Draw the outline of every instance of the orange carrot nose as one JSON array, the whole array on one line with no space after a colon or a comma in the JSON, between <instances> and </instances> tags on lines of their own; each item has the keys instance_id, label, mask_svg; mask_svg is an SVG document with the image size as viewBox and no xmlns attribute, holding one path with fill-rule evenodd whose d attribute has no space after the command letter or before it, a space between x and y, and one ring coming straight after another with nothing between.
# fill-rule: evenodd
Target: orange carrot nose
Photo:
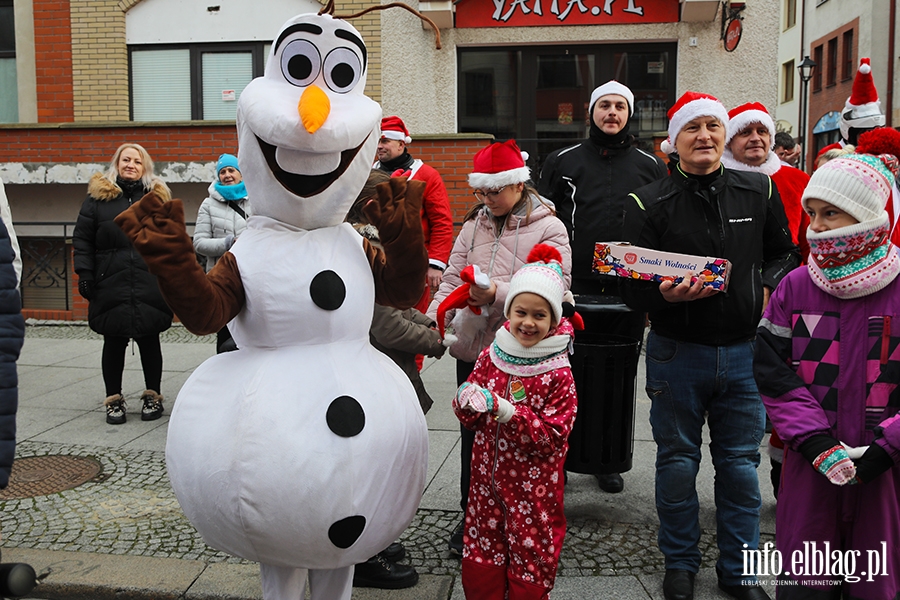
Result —
<instances>
[{"instance_id":1,"label":"orange carrot nose","mask_svg":"<svg viewBox=\"0 0 900 600\"><path fill-rule=\"evenodd\" d=\"M330 101L327 95L317 86L314 84L308 87L302 94L298 106L298 110L302 124L309 133L314 133L324 124L330 113Z\"/></svg>"}]
</instances>

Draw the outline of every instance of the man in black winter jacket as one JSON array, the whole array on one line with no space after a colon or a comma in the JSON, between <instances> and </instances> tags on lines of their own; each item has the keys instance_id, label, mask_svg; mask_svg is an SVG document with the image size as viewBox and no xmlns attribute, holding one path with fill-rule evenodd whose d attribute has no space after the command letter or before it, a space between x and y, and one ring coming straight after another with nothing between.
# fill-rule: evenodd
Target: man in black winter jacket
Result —
<instances>
[{"instance_id":1,"label":"man in black winter jacket","mask_svg":"<svg viewBox=\"0 0 900 600\"><path fill-rule=\"evenodd\" d=\"M699 504L694 481L700 466L703 422L707 421L711 439L710 450L715 468L719 588L739 600L768 600L754 574L744 572L744 552L758 549L761 500L758 481L759 445L764 433L765 415L752 372L755 331L770 293L785 274L799 264L799 253L791 237L777 189L766 174L727 170L721 164L729 115L716 98L688 91L669 112L669 149L674 145L680 161L669 177L634 191L625 209L624 238L635 245L665 251L729 259L733 266L726 293L687 278L680 284L629 281L622 294L632 308L650 313L651 329L647 344L647 392L652 404L650 419L657 448L656 473L656 501L660 524L658 542L667 562L663 590L666 600L690 600L693 596L693 579L700 566Z\"/></svg>"},{"instance_id":2,"label":"man in black winter jacket","mask_svg":"<svg viewBox=\"0 0 900 600\"><path fill-rule=\"evenodd\" d=\"M540 175L539 192L554 203L558 216L566 226L572 251L572 293L578 295L607 296L607 301L620 303L619 280L592 272L594 244L599 241L621 241L623 214L628 192L666 176L667 170L661 158L633 147L634 136L629 134L630 121L634 108L633 94L627 86L613 80L596 88L591 95L590 106L591 121L589 138L578 144L555 151L546 160ZM616 334L638 340L643 340L645 317L643 312L582 312L586 329L590 333ZM625 485L620 473L597 474L600 488L610 493L621 492ZM613 400L630 406L634 397L626 393L628 397Z\"/></svg>"}]
</instances>

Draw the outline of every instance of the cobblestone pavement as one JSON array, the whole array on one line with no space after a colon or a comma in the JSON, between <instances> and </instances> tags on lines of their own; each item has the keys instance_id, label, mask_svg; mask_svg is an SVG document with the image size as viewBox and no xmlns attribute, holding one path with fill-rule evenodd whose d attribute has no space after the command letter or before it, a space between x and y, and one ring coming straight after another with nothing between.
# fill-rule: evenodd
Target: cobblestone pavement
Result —
<instances>
[{"instance_id":1,"label":"cobblestone pavement","mask_svg":"<svg viewBox=\"0 0 900 600\"><path fill-rule=\"evenodd\" d=\"M17 457L68 455L90 457L102 463L102 471L97 477L75 488L49 495L0 501L0 529L3 535L3 546L39 549L202 560L211 563L222 562L239 563L244 562L208 547L183 515L167 479L164 451L128 451L95 446L67 445L26 441L17 446ZM560 564L559 576L603 576L651 574L664 572L663 557L656 547L656 526L651 524L614 522L595 518L574 517L570 519ZM407 561L423 573L438 575L458 574L460 562L447 551L446 538L462 517L460 511L421 509L401 538L408 550ZM102 339L85 326L78 324L41 324L27 327L27 337L63 339ZM163 343L213 343L214 336L196 337L177 324L163 334ZM705 568L714 566L717 555L714 531L703 530L700 544ZM774 536L763 534L763 542L772 540Z\"/></svg>"}]
</instances>

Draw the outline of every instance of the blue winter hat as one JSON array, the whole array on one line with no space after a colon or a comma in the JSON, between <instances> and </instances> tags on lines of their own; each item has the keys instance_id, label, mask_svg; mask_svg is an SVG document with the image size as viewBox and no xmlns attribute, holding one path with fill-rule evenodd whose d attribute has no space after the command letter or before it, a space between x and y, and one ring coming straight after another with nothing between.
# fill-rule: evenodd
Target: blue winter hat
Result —
<instances>
[{"instance_id":1,"label":"blue winter hat","mask_svg":"<svg viewBox=\"0 0 900 600\"><path fill-rule=\"evenodd\" d=\"M219 156L216 168L216 174L218 175L224 167L232 167L240 172L240 169L238 165L238 161L237 157L231 154L226 153Z\"/></svg>"}]
</instances>

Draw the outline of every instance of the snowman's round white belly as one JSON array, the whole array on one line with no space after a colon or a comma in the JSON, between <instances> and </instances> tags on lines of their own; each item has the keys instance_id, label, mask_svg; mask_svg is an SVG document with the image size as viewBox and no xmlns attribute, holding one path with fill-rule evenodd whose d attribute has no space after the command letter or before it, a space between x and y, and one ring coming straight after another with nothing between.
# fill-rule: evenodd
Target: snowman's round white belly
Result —
<instances>
[{"instance_id":1,"label":"snowman's round white belly","mask_svg":"<svg viewBox=\"0 0 900 600\"><path fill-rule=\"evenodd\" d=\"M326 344L265 349L250 348L215 356L197 368L179 393L169 424L166 457L171 483L184 512L210 546L247 559L280 566L314 568L331 568L363 562L397 539L415 515L424 487L427 458L427 428L414 390L402 371L364 339Z\"/></svg>"}]
</instances>

